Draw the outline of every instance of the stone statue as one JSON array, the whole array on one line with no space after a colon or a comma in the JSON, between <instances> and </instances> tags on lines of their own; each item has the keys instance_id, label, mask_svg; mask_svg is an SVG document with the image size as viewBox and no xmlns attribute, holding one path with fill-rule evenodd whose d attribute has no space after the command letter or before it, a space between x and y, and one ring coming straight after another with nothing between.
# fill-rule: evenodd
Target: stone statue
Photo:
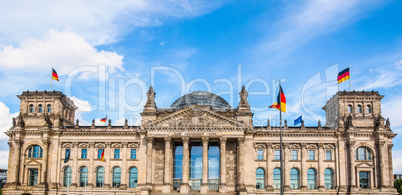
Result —
<instances>
[{"instance_id":1,"label":"stone statue","mask_svg":"<svg viewBox=\"0 0 402 195\"><path fill-rule=\"evenodd\" d=\"M386 123L386 127L389 128L390 128L390 123L389 118L387 118Z\"/></svg>"},{"instance_id":2,"label":"stone statue","mask_svg":"<svg viewBox=\"0 0 402 195\"><path fill-rule=\"evenodd\" d=\"M16 127L16 120L14 116L13 118L12 121L13 119L12 124L13 126L11 127Z\"/></svg>"},{"instance_id":3,"label":"stone statue","mask_svg":"<svg viewBox=\"0 0 402 195\"><path fill-rule=\"evenodd\" d=\"M124 128L128 128L128 120L126 118L125 121Z\"/></svg>"},{"instance_id":4,"label":"stone statue","mask_svg":"<svg viewBox=\"0 0 402 195\"><path fill-rule=\"evenodd\" d=\"M46 126L50 128L51 128L53 124L52 123L48 114L46 114L45 117L46 124L44 125Z\"/></svg>"},{"instance_id":5,"label":"stone statue","mask_svg":"<svg viewBox=\"0 0 402 195\"><path fill-rule=\"evenodd\" d=\"M322 121L318 120L318 128L319 128L323 127L321 126L321 122Z\"/></svg>"}]
</instances>

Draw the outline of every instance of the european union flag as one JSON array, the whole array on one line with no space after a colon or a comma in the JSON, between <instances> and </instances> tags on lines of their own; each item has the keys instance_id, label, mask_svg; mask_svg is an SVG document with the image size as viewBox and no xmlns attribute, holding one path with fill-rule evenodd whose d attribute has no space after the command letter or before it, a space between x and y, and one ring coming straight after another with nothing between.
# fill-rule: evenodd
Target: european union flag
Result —
<instances>
[{"instance_id":1,"label":"european union flag","mask_svg":"<svg viewBox=\"0 0 402 195\"><path fill-rule=\"evenodd\" d=\"M302 121L302 116L299 116L295 121L294 119L294 124L296 127L296 125L301 123Z\"/></svg>"},{"instance_id":2,"label":"european union flag","mask_svg":"<svg viewBox=\"0 0 402 195\"><path fill-rule=\"evenodd\" d=\"M70 151L66 151L66 156L64 160L64 163L67 163L70 159Z\"/></svg>"}]
</instances>

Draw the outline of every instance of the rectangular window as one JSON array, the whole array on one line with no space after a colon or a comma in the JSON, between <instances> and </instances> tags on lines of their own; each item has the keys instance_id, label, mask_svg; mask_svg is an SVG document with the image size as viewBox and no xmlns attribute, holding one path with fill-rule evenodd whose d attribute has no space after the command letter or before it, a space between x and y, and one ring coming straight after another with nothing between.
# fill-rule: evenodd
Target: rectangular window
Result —
<instances>
[{"instance_id":1,"label":"rectangular window","mask_svg":"<svg viewBox=\"0 0 402 195\"><path fill-rule=\"evenodd\" d=\"M29 169L30 174L29 183L30 186L36 186L38 182L38 169Z\"/></svg>"},{"instance_id":2,"label":"rectangular window","mask_svg":"<svg viewBox=\"0 0 402 195\"><path fill-rule=\"evenodd\" d=\"M292 150L292 160L298 160L298 150Z\"/></svg>"},{"instance_id":3,"label":"rectangular window","mask_svg":"<svg viewBox=\"0 0 402 195\"><path fill-rule=\"evenodd\" d=\"M98 159L101 159L103 151L105 150L103 149L98 149Z\"/></svg>"},{"instance_id":4,"label":"rectangular window","mask_svg":"<svg viewBox=\"0 0 402 195\"><path fill-rule=\"evenodd\" d=\"M87 157L87 149L82 149L81 155L81 159L86 159Z\"/></svg>"},{"instance_id":5,"label":"rectangular window","mask_svg":"<svg viewBox=\"0 0 402 195\"><path fill-rule=\"evenodd\" d=\"M280 150L275 150L274 153L274 160L280 160Z\"/></svg>"},{"instance_id":6,"label":"rectangular window","mask_svg":"<svg viewBox=\"0 0 402 195\"><path fill-rule=\"evenodd\" d=\"M257 160L263 160L263 150L258 150L257 153Z\"/></svg>"},{"instance_id":7,"label":"rectangular window","mask_svg":"<svg viewBox=\"0 0 402 195\"><path fill-rule=\"evenodd\" d=\"M136 149L131 149L130 159L131 158L132 159L136 159Z\"/></svg>"},{"instance_id":8,"label":"rectangular window","mask_svg":"<svg viewBox=\"0 0 402 195\"><path fill-rule=\"evenodd\" d=\"M332 160L332 151L330 150L326 150L326 160Z\"/></svg>"},{"instance_id":9,"label":"rectangular window","mask_svg":"<svg viewBox=\"0 0 402 195\"><path fill-rule=\"evenodd\" d=\"M114 159L119 159L120 157L120 149L114 149Z\"/></svg>"},{"instance_id":10,"label":"rectangular window","mask_svg":"<svg viewBox=\"0 0 402 195\"><path fill-rule=\"evenodd\" d=\"M360 188L362 189L366 189L370 188L369 177L369 172L359 172Z\"/></svg>"},{"instance_id":11,"label":"rectangular window","mask_svg":"<svg viewBox=\"0 0 402 195\"><path fill-rule=\"evenodd\" d=\"M309 150L309 160L315 160L315 151L313 150Z\"/></svg>"},{"instance_id":12,"label":"rectangular window","mask_svg":"<svg viewBox=\"0 0 402 195\"><path fill-rule=\"evenodd\" d=\"M67 159L68 155L71 160L71 156L70 149L65 149L65 159L66 157Z\"/></svg>"}]
</instances>

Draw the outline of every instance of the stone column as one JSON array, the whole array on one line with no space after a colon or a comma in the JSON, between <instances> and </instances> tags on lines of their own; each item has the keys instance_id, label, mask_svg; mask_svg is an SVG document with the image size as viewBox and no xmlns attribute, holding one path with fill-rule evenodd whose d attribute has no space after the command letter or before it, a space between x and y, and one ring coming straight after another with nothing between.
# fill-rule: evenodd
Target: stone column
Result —
<instances>
[{"instance_id":1,"label":"stone column","mask_svg":"<svg viewBox=\"0 0 402 195\"><path fill-rule=\"evenodd\" d=\"M284 191L289 191L291 190L290 185L290 177L289 160L289 150L290 144L288 143L283 143L284 153L284 168L283 166L284 174Z\"/></svg>"},{"instance_id":2,"label":"stone column","mask_svg":"<svg viewBox=\"0 0 402 195\"><path fill-rule=\"evenodd\" d=\"M389 179L390 177L389 181L390 185L389 183L390 187L392 187L393 189L394 185L394 181L390 178L393 178L393 171L392 156L392 150L393 144L388 144L388 153L389 169Z\"/></svg>"},{"instance_id":3,"label":"stone column","mask_svg":"<svg viewBox=\"0 0 402 195\"><path fill-rule=\"evenodd\" d=\"M207 137L202 137L203 150L202 163L202 180L201 193L205 194L208 193L209 188L208 183L208 148L209 138Z\"/></svg>"},{"instance_id":4,"label":"stone column","mask_svg":"<svg viewBox=\"0 0 402 195\"><path fill-rule=\"evenodd\" d=\"M104 177L105 175L104 182L104 188L107 189L111 187L110 183L111 181L111 170L110 166L111 152L111 144L110 142L106 142L106 146L104 155L106 163L105 161Z\"/></svg>"},{"instance_id":5,"label":"stone column","mask_svg":"<svg viewBox=\"0 0 402 195\"><path fill-rule=\"evenodd\" d=\"M272 161L271 157L273 157L273 147L271 142L267 143L267 147L266 160L267 160L266 167L266 172L265 174L267 179L266 180L267 185L266 188L267 190L272 191L273 189L273 179L271 178L272 176L273 170L273 166L270 166L270 162Z\"/></svg>"},{"instance_id":6,"label":"stone column","mask_svg":"<svg viewBox=\"0 0 402 195\"><path fill-rule=\"evenodd\" d=\"M154 138L152 137L148 137L147 140L147 167L146 180L146 184L148 185L152 185L152 164L153 146L153 142Z\"/></svg>"},{"instance_id":7,"label":"stone column","mask_svg":"<svg viewBox=\"0 0 402 195\"><path fill-rule=\"evenodd\" d=\"M318 146L318 162L319 160L317 173L318 185L318 189L321 191L325 191L324 183L325 181L323 168L322 169L323 165L324 153L324 148L323 150L324 145L323 143L319 143Z\"/></svg>"},{"instance_id":8,"label":"stone column","mask_svg":"<svg viewBox=\"0 0 402 195\"><path fill-rule=\"evenodd\" d=\"M78 160L78 142L73 142L73 146L72 150L74 151L71 151L73 155L73 161L71 169L72 169L71 178L71 187L77 187L77 176L79 172L78 171L78 166L77 168Z\"/></svg>"},{"instance_id":9,"label":"stone column","mask_svg":"<svg viewBox=\"0 0 402 195\"><path fill-rule=\"evenodd\" d=\"M164 138L165 142L165 152L164 177L164 185L165 185L162 193L170 193L172 188L172 181L171 183L172 175L172 166L171 145L171 137L166 137Z\"/></svg>"},{"instance_id":10,"label":"stone column","mask_svg":"<svg viewBox=\"0 0 402 195\"><path fill-rule=\"evenodd\" d=\"M385 165L385 160L384 147L385 141L378 141L377 145L378 147L379 154L378 157L380 160L379 167L378 167L380 171L380 178L381 182L379 187L382 188L386 187L386 184L385 177L388 177L384 174L386 173L384 169Z\"/></svg>"},{"instance_id":11,"label":"stone column","mask_svg":"<svg viewBox=\"0 0 402 195\"><path fill-rule=\"evenodd\" d=\"M246 187L244 183L244 139L245 141L244 137L240 137L239 139L238 137L238 147L239 145L238 154L238 167L237 165L238 171L238 181L239 191L245 191L246 189Z\"/></svg>"},{"instance_id":12,"label":"stone column","mask_svg":"<svg viewBox=\"0 0 402 195\"><path fill-rule=\"evenodd\" d=\"M88 154L89 161L88 174L88 183L87 187L93 187L95 182L94 183L94 178L96 174L95 175L94 158L95 158L94 155L96 153L96 149L94 147L95 142L91 142L89 143Z\"/></svg>"},{"instance_id":13,"label":"stone column","mask_svg":"<svg viewBox=\"0 0 402 195\"><path fill-rule=\"evenodd\" d=\"M43 139L45 140L42 140L43 144L43 151L42 164L41 177L41 181L40 185L44 187L47 187L47 175L48 157L48 153L49 143L47 139Z\"/></svg>"},{"instance_id":14,"label":"stone column","mask_svg":"<svg viewBox=\"0 0 402 195\"><path fill-rule=\"evenodd\" d=\"M307 144L305 143L301 143L301 187L302 191L308 191L307 182L307 169L306 164L307 158L306 160L307 154L307 150L306 148Z\"/></svg>"},{"instance_id":15,"label":"stone column","mask_svg":"<svg viewBox=\"0 0 402 195\"><path fill-rule=\"evenodd\" d=\"M21 147L21 142L18 138L14 141L13 154L10 152L9 165L11 169L10 170L12 171L11 174L7 174L11 176L9 181L6 183L10 183L12 185L10 186L15 186L19 185L19 175L20 160L21 152L20 145ZM10 149L12 144L11 145L9 141ZM28 175L27 177L29 177Z\"/></svg>"},{"instance_id":16,"label":"stone column","mask_svg":"<svg viewBox=\"0 0 402 195\"><path fill-rule=\"evenodd\" d=\"M182 183L180 187L180 193L188 193L190 192L189 179L189 137L184 137L182 138L183 142L183 168Z\"/></svg>"},{"instance_id":17,"label":"stone column","mask_svg":"<svg viewBox=\"0 0 402 195\"><path fill-rule=\"evenodd\" d=\"M357 188L356 181L356 177L354 161L355 161L354 156L355 152L353 150L353 146L354 148L355 141L348 141L349 157L349 166L348 164L350 177L349 179L351 188L354 190Z\"/></svg>"},{"instance_id":18,"label":"stone column","mask_svg":"<svg viewBox=\"0 0 402 195\"><path fill-rule=\"evenodd\" d=\"M224 193L226 192L226 144L227 138L225 137L221 137L220 140L220 181L219 192Z\"/></svg>"},{"instance_id":19,"label":"stone column","mask_svg":"<svg viewBox=\"0 0 402 195\"><path fill-rule=\"evenodd\" d=\"M123 146L123 150L121 154L120 155L122 158L121 176L121 184L119 188L124 189L128 188L127 187L128 181L127 173L128 175L127 162L127 156L130 154L127 152L127 148L128 144L127 142L123 142L122 144Z\"/></svg>"}]
</instances>

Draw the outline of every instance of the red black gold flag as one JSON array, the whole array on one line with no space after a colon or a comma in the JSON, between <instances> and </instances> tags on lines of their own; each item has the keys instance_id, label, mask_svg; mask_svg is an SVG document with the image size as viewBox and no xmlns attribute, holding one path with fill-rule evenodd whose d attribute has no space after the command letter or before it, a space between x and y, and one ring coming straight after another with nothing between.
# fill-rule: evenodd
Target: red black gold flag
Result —
<instances>
[{"instance_id":1,"label":"red black gold flag","mask_svg":"<svg viewBox=\"0 0 402 195\"><path fill-rule=\"evenodd\" d=\"M104 151L103 149L101 156L101 162L106 162L105 158L104 157Z\"/></svg>"},{"instance_id":2,"label":"red black gold flag","mask_svg":"<svg viewBox=\"0 0 402 195\"><path fill-rule=\"evenodd\" d=\"M52 79L59 81L58 75L56 71L52 68Z\"/></svg>"},{"instance_id":3,"label":"red black gold flag","mask_svg":"<svg viewBox=\"0 0 402 195\"><path fill-rule=\"evenodd\" d=\"M100 121L102 122L106 122L107 120L107 115L106 117L101 119Z\"/></svg>"},{"instance_id":4,"label":"red black gold flag","mask_svg":"<svg viewBox=\"0 0 402 195\"><path fill-rule=\"evenodd\" d=\"M337 78L338 84L349 79L350 79L350 70L351 69L347 68L345 69L340 72L339 73Z\"/></svg>"},{"instance_id":5,"label":"red black gold flag","mask_svg":"<svg viewBox=\"0 0 402 195\"><path fill-rule=\"evenodd\" d=\"M286 98L280 85L280 90L278 94L277 101L273 105L269 106L269 108L273 108L283 111L281 112L286 112ZM277 102L281 102L280 104L280 106ZM280 108L281 106L281 110Z\"/></svg>"}]
</instances>

